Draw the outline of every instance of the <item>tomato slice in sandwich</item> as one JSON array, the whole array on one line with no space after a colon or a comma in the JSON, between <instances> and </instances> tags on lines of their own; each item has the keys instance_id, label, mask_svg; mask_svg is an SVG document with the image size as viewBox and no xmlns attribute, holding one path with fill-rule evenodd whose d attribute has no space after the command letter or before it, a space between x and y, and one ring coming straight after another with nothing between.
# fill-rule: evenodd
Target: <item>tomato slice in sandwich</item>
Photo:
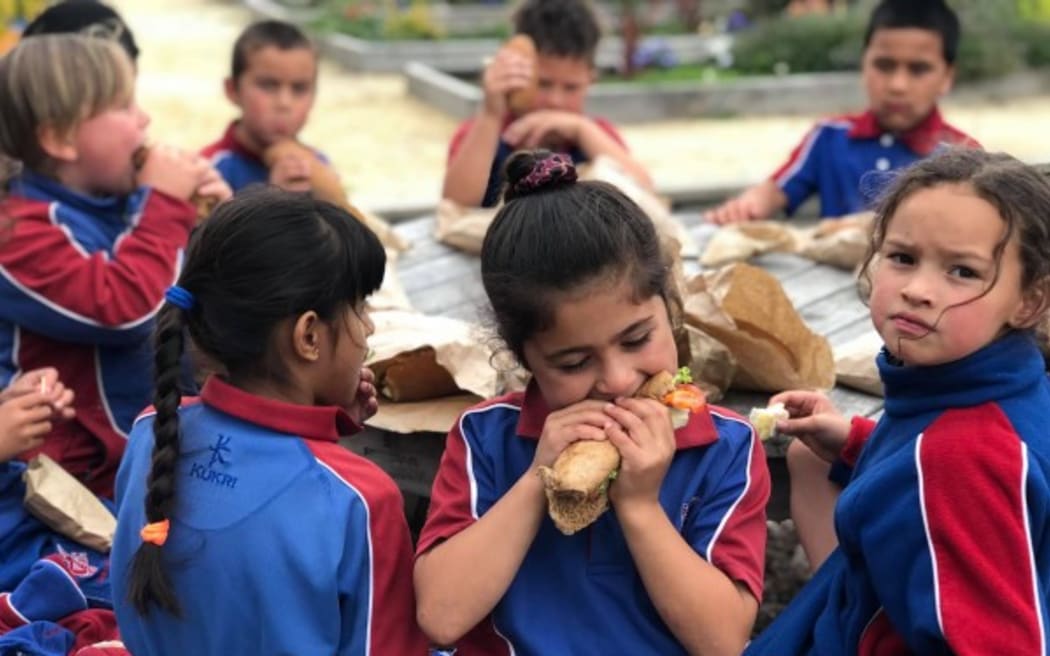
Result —
<instances>
[{"instance_id":1,"label":"tomato slice in sandwich","mask_svg":"<svg viewBox=\"0 0 1050 656\"><path fill-rule=\"evenodd\" d=\"M679 384L675 388L660 400L669 407L690 412L696 412L703 408L706 403L706 398L703 392L699 388L692 384Z\"/></svg>"}]
</instances>

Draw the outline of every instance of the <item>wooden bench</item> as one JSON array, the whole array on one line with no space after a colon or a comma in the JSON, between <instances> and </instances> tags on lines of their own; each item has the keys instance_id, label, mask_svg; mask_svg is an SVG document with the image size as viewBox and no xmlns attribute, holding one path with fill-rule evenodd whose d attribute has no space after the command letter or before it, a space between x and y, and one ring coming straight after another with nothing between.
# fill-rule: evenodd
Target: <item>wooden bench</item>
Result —
<instances>
[{"instance_id":1,"label":"wooden bench","mask_svg":"<svg viewBox=\"0 0 1050 656\"><path fill-rule=\"evenodd\" d=\"M486 304L478 258L436 242L433 238L433 217L428 216L397 225L396 231L414 245L398 262L401 281L413 305L421 312L477 322ZM872 331L868 310L859 298L853 277L847 272L788 254L767 254L751 261L778 278L802 317L815 332L825 335L833 347ZM344 442L352 450L374 460L396 480L406 496L411 524L422 522L425 504L415 504L415 500L428 498L446 435L434 433L399 434L368 428ZM788 481L783 457L784 443L767 443L767 449L774 490L769 509L770 518L779 520L787 517ZM883 399L837 385L829 394L844 414L870 416L879 414ZM746 416L751 407L766 405L768 394L730 390L720 404ZM699 212L676 215L690 230L702 246L715 231L716 227L700 222ZM686 263L686 272L690 274L700 270L695 261Z\"/></svg>"}]
</instances>

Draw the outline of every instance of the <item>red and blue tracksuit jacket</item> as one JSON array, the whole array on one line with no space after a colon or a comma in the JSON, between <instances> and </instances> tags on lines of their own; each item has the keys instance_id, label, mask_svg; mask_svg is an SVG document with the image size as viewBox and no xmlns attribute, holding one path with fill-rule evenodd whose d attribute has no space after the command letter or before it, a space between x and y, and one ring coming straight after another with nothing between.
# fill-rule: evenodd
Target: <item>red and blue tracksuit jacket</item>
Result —
<instances>
[{"instance_id":1,"label":"red and blue tracksuit jacket","mask_svg":"<svg viewBox=\"0 0 1050 656\"><path fill-rule=\"evenodd\" d=\"M125 644L135 656L207 654L337 654L341 656L395 656L427 653L427 641L416 625L412 570L412 546L401 495L393 480L373 463L343 448L338 439L358 430L346 413L334 407L301 406L251 395L212 376L198 399L188 399L179 412L179 457L176 471L174 511L163 557L184 615L181 619L155 609L143 617L126 600L128 566L141 543L139 532L146 523L144 503L153 450L153 414L146 414L135 424L117 480L118 523L111 558L114 605Z\"/></svg>"},{"instance_id":2,"label":"red and blue tracksuit jacket","mask_svg":"<svg viewBox=\"0 0 1050 656\"><path fill-rule=\"evenodd\" d=\"M143 187L127 197L89 197L71 190L50 179L28 172L13 181L0 211L14 223L0 241L0 386L6 385L19 372L46 366L56 367L63 382L75 391L76 419L56 425L41 449L101 496L111 497L113 480L134 418L149 404L152 387L152 349L150 340L155 314L162 303L165 290L176 278L181 256L196 217L192 204Z\"/></svg>"},{"instance_id":3,"label":"red and blue tracksuit jacket","mask_svg":"<svg viewBox=\"0 0 1050 656\"><path fill-rule=\"evenodd\" d=\"M939 149L954 145L979 147L976 141L944 121L939 111L935 108L928 117L907 133L895 135L883 130L872 112L842 116L822 121L812 128L771 178L789 199L785 212L790 216L813 194L819 195L821 217L838 217L870 209L892 177L892 172L907 166Z\"/></svg>"},{"instance_id":4,"label":"red and blue tracksuit jacket","mask_svg":"<svg viewBox=\"0 0 1050 656\"><path fill-rule=\"evenodd\" d=\"M746 650L747 655L938 654L1045 654L1050 560L1050 389L1040 351L1027 333L1010 333L962 360L930 368L893 365L885 352L877 359L886 394L885 414L877 424L856 418L843 458L856 458L854 473L835 507L835 528L841 544L787 608Z\"/></svg>"},{"instance_id":5,"label":"red and blue tracksuit jacket","mask_svg":"<svg viewBox=\"0 0 1050 656\"><path fill-rule=\"evenodd\" d=\"M608 654L685 654L684 649L664 623L650 600L613 511L606 512L590 526L569 537L560 533L546 516L512 583L491 614L457 644L456 656ZM695 551L761 600L766 536L765 509L771 487L764 451L749 424L731 413L711 405L676 432L677 450L661 487L660 502L672 522ZM533 383L526 390L489 401L465 412L450 433L433 487L430 511L416 550L422 554L471 525L494 505L530 467L549 409Z\"/></svg>"}]
</instances>

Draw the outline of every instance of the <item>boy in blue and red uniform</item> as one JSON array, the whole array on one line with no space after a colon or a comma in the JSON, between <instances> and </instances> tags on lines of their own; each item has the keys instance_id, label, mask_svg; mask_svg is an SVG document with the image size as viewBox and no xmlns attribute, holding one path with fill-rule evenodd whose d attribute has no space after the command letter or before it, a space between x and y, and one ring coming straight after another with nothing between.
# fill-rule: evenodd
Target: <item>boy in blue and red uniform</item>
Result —
<instances>
[{"instance_id":1,"label":"boy in blue and red uniform","mask_svg":"<svg viewBox=\"0 0 1050 656\"><path fill-rule=\"evenodd\" d=\"M864 112L820 121L769 179L749 189L707 214L708 220L719 225L771 218L783 210L790 217L814 193L820 198L820 217L839 217L868 209L889 177L878 174L903 168L946 145L979 146L972 138L944 121L936 102L952 89L960 29L956 13L941 0L914 3L910 0L883 0L873 11L865 34L862 76L870 107Z\"/></svg>"},{"instance_id":2,"label":"boy in blue and red uniform","mask_svg":"<svg viewBox=\"0 0 1050 656\"><path fill-rule=\"evenodd\" d=\"M230 77L225 80L225 94L241 111L240 118L232 122L219 140L202 149L201 154L209 159L235 192L251 184L270 183L290 191L307 191L311 189L309 178L311 157L328 163L321 153L306 147L284 155L269 166L262 159L267 148L280 141L296 139L306 122L316 97L317 55L309 39L295 26L281 21L265 20L251 25L244 30L234 44Z\"/></svg>"},{"instance_id":3,"label":"boy in blue and red uniform","mask_svg":"<svg viewBox=\"0 0 1050 656\"><path fill-rule=\"evenodd\" d=\"M600 26L585 0L527 0L514 15L514 32L532 38L537 52L535 60L509 47L500 50L485 71L483 80L484 98L476 116L463 122L458 128L450 143L442 195L461 205L489 207L497 204L502 183L504 163L514 150L543 147L568 154L577 165L601 155L610 157L642 185L652 186L645 168L633 158L615 127L604 119L583 114L587 92L594 78L594 58L600 36ZM507 95L530 85L534 75L537 81L536 96L523 116L516 117L510 112Z\"/></svg>"}]
</instances>

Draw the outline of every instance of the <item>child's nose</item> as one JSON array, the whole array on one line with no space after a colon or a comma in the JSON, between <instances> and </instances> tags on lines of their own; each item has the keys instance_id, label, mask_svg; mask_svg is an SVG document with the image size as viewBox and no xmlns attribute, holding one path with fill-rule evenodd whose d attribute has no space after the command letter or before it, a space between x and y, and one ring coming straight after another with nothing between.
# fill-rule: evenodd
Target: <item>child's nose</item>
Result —
<instances>
[{"instance_id":1,"label":"child's nose","mask_svg":"<svg viewBox=\"0 0 1050 656\"><path fill-rule=\"evenodd\" d=\"M912 304L920 305L924 304L928 305L932 303L933 296L931 283L926 276L916 275L911 277L901 289L901 296L908 302Z\"/></svg>"},{"instance_id":2,"label":"child's nose","mask_svg":"<svg viewBox=\"0 0 1050 656\"><path fill-rule=\"evenodd\" d=\"M596 390L604 396L613 397L624 397L631 396L638 387L638 374L634 368L621 363L610 363L603 367L599 382L596 386Z\"/></svg>"}]
</instances>

